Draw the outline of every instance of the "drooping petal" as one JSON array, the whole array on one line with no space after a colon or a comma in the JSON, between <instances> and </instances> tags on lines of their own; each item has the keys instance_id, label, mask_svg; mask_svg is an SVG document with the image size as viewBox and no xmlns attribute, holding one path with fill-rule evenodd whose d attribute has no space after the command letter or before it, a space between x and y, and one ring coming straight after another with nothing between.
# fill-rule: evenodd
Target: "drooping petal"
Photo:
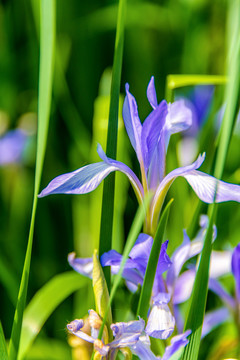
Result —
<instances>
[{"instance_id":1,"label":"drooping petal","mask_svg":"<svg viewBox=\"0 0 240 360\"><path fill-rule=\"evenodd\" d=\"M138 284L142 284L143 282L143 277L139 272L137 269L138 265L135 261L131 259L127 259L123 272L122 277L127 281L132 283L137 286ZM111 270L112 274L117 274L120 268L120 266L122 259L122 255L117 252L114 250L110 250L109 252L105 253L101 256L101 265L104 266L111 266Z\"/></svg>"},{"instance_id":2,"label":"drooping petal","mask_svg":"<svg viewBox=\"0 0 240 360\"><path fill-rule=\"evenodd\" d=\"M163 100L148 116L145 120L143 124L142 133L142 154L143 152L145 171L147 172L153 157L153 155L158 145L159 140L161 136L162 129L164 125L167 114L167 104L165 100Z\"/></svg>"},{"instance_id":3,"label":"drooping petal","mask_svg":"<svg viewBox=\"0 0 240 360\"><path fill-rule=\"evenodd\" d=\"M233 252L232 259L232 272L234 276L236 285L236 294L238 302L239 304L240 302L240 244L238 244L235 248Z\"/></svg>"},{"instance_id":4,"label":"drooping petal","mask_svg":"<svg viewBox=\"0 0 240 360\"><path fill-rule=\"evenodd\" d=\"M94 343L95 339L94 338L83 331L80 330L84 327L84 322L82 319L78 320L76 319L67 325L67 328L70 332L83 340L84 340L90 343Z\"/></svg>"},{"instance_id":5,"label":"drooping petal","mask_svg":"<svg viewBox=\"0 0 240 360\"><path fill-rule=\"evenodd\" d=\"M147 335L143 335L139 337L139 341L135 344L130 347L131 351L141 360L159 360L159 357L156 357L150 348L150 341L148 336Z\"/></svg>"},{"instance_id":6,"label":"drooping petal","mask_svg":"<svg viewBox=\"0 0 240 360\"><path fill-rule=\"evenodd\" d=\"M222 181L218 180L212 176L206 174L202 172L194 170L194 171L183 175L191 186L199 198L203 201L207 203L213 203L216 189L216 185L217 187L216 202L235 201L240 202L240 186Z\"/></svg>"},{"instance_id":7,"label":"drooping petal","mask_svg":"<svg viewBox=\"0 0 240 360\"><path fill-rule=\"evenodd\" d=\"M138 159L140 163L143 161L142 152L141 136L142 130L142 126L141 122L139 118L137 104L135 99L131 93L129 91L129 86L130 85L126 84L126 95L123 106L123 118L126 130L128 134L131 143L136 153Z\"/></svg>"},{"instance_id":8,"label":"drooping petal","mask_svg":"<svg viewBox=\"0 0 240 360\"><path fill-rule=\"evenodd\" d=\"M184 333L176 336L171 339L171 345L167 347L166 348L165 352L162 358L162 360L169 360L171 356L181 348L187 345L189 341L188 342L187 336L190 335L191 331L192 330L188 330Z\"/></svg>"},{"instance_id":9,"label":"drooping petal","mask_svg":"<svg viewBox=\"0 0 240 360\"><path fill-rule=\"evenodd\" d=\"M149 315L147 325L145 331L149 336L156 338L162 339L166 339L171 335L174 330L175 324L175 320L167 304L161 303L163 304L155 303L152 308Z\"/></svg>"},{"instance_id":10,"label":"drooping petal","mask_svg":"<svg viewBox=\"0 0 240 360\"><path fill-rule=\"evenodd\" d=\"M201 337L203 338L204 337L208 334L214 329L218 326L225 322L229 320L230 316L229 310L225 307L222 307L222 308L206 313L204 320L202 329L202 333Z\"/></svg>"},{"instance_id":11,"label":"drooping petal","mask_svg":"<svg viewBox=\"0 0 240 360\"><path fill-rule=\"evenodd\" d=\"M39 197L43 197L52 194L83 194L88 193L96 189L101 182L113 171L119 171L124 173L129 179L135 191L137 197L140 202L142 201L143 195L142 185L136 176L129 167L122 163L111 159L107 158L100 146L99 145L98 150L99 154L104 158L104 161L88 165L69 173L61 175L52 180L46 188L40 193Z\"/></svg>"},{"instance_id":12,"label":"drooping petal","mask_svg":"<svg viewBox=\"0 0 240 360\"><path fill-rule=\"evenodd\" d=\"M158 105L156 91L154 81L154 77L152 76L149 82L147 89L147 97L149 102L153 109L155 109L157 106Z\"/></svg>"},{"instance_id":13,"label":"drooping petal","mask_svg":"<svg viewBox=\"0 0 240 360\"><path fill-rule=\"evenodd\" d=\"M151 220L152 228L155 229L157 224L158 217L164 200L168 190L174 180L179 176L184 176L192 172L201 166L205 158L205 154L201 155L199 155L197 159L193 164L183 167L178 168L170 172L162 181L157 188L152 201L151 210Z\"/></svg>"},{"instance_id":14,"label":"drooping petal","mask_svg":"<svg viewBox=\"0 0 240 360\"><path fill-rule=\"evenodd\" d=\"M137 333L141 334L143 332L145 325L145 321L141 318L138 319L140 320L135 320L127 322L119 322L115 323L110 326L112 331L113 331L113 335L116 339L125 334Z\"/></svg>"},{"instance_id":15,"label":"drooping petal","mask_svg":"<svg viewBox=\"0 0 240 360\"><path fill-rule=\"evenodd\" d=\"M92 278L93 265L93 261L92 257L90 258L76 258L76 254L73 252L68 255L68 261L71 267L76 271L81 274L90 278Z\"/></svg>"}]
</instances>

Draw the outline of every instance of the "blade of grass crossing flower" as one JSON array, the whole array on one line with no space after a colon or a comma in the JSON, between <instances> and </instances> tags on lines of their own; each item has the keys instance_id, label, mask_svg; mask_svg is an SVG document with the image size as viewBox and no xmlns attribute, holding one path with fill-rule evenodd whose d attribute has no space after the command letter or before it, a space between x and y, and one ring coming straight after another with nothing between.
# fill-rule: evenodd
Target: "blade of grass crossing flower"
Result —
<instances>
[{"instance_id":1,"label":"blade of grass crossing flower","mask_svg":"<svg viewBox=\"0 0 240 360\"><path fill-rule=\"evenodd\" d=\"M225 98L227 106L221 129L221 133L220 138L216 161L214 174L217 178L221 178L223 171L229 145L231 138L233 125L236 117L236 112L239 93L240 59L240 50L239 43L240 25L238 19L238 15L240 12L240 1L236 0L236 1L229 3L229 17L228 21L233 25L235 31L232 32L231 43L228 44L228 57L229 61L228 66L228 72L229 80L226 89ZM184 360L197 359L200 345L202 325L204 316L209 276L209 266L212 244L211 245L212 235L212 227L214 220L216 209L215 204L209 207L210 220L208 230L205 239L200 262L195 281L191 299L189 312L184 329L191 329L192 332L189 338L189 344L185 347L182 359Z\"/></svg>"},{"instance_id":2,"label":"blade of grass crossing flower","mask_svg":"<svg viewBox=\"0 0 240 360\"><path fill-rule=\"evenodd\" d=\"M118 116L119 102L120 87L122 64L124 36L124 29L126 5L126 0L120 0L119 5L117 25L114 56L111 92L110 105L108 126L107 147L106 152L108 156L114 159L116 158L117 144ZM113 221L114 197L114 191L115 177L114 174L108 177L104 182L103 191L102 211L101 220L101 226L99 244L99 256L111 249ZM110 289L110 270L107 266L104 271L108 287Z\"/></svg>"},{"instance_id":3,"label":"blade of grass crossing flower","mask_svg":"<svg viewBox=\"0 0 240 360\"><path fill-rule=\"evenodd\" d=\"M209 271L210 257L212 246L212 229L216 210L215 203L210 208L212 212L211 215L207 232L205 237L204 244L198 269L195 280L191 298L189 311L185 325L185 329L191 329L191 333L188 338L189 342L185 348L183 352L182 360L194 360L198 358L198 355L201 337L202 327L204 316L207 296L208 286L208 277Z\"/></svg>"},{"instance_id":4,"label":"blade of grass crossing flower","mask_svg":"<svg viewBox=\"0 0 240 360\"><path fill-rule=\"evenodd\" d=\"M58 275L53 278L38 291L31 300L24 312L23 320L23 324L20 342L19 353L18 360L20 360L25 357L33 342L39 333L46 321L56 308L71 294L81 288L87 285L88 279L80 275L73 271L69 271Z\"/></svg>"},{"instance_id":5,"label":"blade of grass crossing flower","mask_svg":"<svg viewBox=\"0 0 240 360\"><path fill-rule=\"evenodd\" d=\"M32 212L29 235L27 248L21 282L18 297L17 306L15 312L9 348L9 360L15 360L17 357L22 325L23 313L25 306L30 267L35 217L37 205L37 196L39 189L46 146L51 101L53 65L55 42L55 6L56 8L55 0L41 0L41 17L40 22L41 26L40 43L40 58L39 81L38 115L38 124L37 147L36 166L35 175L34 194Z\"/></svg>"},{"instance_id":6,"label":"blade of grass crossing flower","mask_svg":"<svg viewBox=\"0 0 240 360\"><path fill-rule=\"evenodd\" d=\"M160 252L161 246L163 239L168 219L170 209L173 199L171 199L168 203L163 212L160 219L156 233L148 262L143 284L140 295L138 306L137 315L146 320L149 307L152 290L153 285L156 271Z\"/></svg>"},{"instance_id":7,"label":"blade of grass crossing flower","mask_svg":"<svg viewBox=\"0 0 240 360\"><path fill-rule=\"evenodd\" d=\"M1 321L0 324L0 358L3 360L8 360L8 354L7 349L6 342L2 326Z\"/></svg>"},{"instance_id":8,"label":"blade of grass crossing flower","mask_svg":"<svg viewBox=\"0 0 240 360\"><path fill-rule=\"evenodd\" d=\"M146 214L146 209L148 206L150 202L151 197L149 194L145 199L144 203L140 206L139 207L135 216L128 236L126 242L123 253L121 264L118 272L114 279L112 288L110 294L109 300L106 311L101 328L99 335L99 339L101 339L103 329L106 322L107 317L107 313L110 308L111 304L116 293L118 287L122 279L122 275L126 261L127 261L129 254L141 230Z\"/></svg>"}]
</instances>

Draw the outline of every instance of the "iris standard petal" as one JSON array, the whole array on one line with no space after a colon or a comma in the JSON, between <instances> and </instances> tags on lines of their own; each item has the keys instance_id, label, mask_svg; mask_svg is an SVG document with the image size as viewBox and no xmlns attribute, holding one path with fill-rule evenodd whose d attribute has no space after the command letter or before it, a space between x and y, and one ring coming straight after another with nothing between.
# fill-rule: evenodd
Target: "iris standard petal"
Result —
<instances>
[{"instance_id":1,"label":"iris standard petal","mask_svg":"<svg viewBox=\"0 0 240 360\"><path fill-rule=\"evenodd\" d=\"M139 118L136 100L133 96L129 91L129 86L130 85L126 84L126 95L123 106L123 118L126 130L128 134L131 143L135 151L137 156L140 163L142 162L142 147L141 140L142 126L141 122Z\"/></svg>"},{"instance_id":2,"label":"iris standard petal","mask_svg":"<svg viewBox=\"0 0 240 360\"><path fill-rule=\"evenodd\" d=\"M148 319L147 325L145 331L149 336L156 338L162 339L166 339L171 335L174 330L175 324L175 320L167 304L154 304L150 312Z\"/></svg>"},{"instance_id":3,"label":"iris standard petal","mask_svg":"<svg viewBox=\"0 0 240 360\"><path fill-rule=\"evenodd\" d=\"M149 102L153 109L155 109L157 106L158 105L156 91L154 81L154 77L152 76L149 82L147 89L147 97Z\"/></svg>"},{"instance_id":4,"label":"iris standard petal","mask_svg":"<svg viewBox=\"0 0 240 360\"><path fill-rule=\"evenodd\" d=\"M234 276L236 285L236 294L238 302L239 304L240 302L240 244L238 244L235 248L233 252L232 259L232 272Z\"/></svg>"},{"instance_id":5,"label":"iris standard petal","mask_svg":"<svg viewBox=\"0 0 240 360\"><path fill-rule=\"evenodd\" d=\"M185 100L179 100L172 103L168 104L168 112L165 125L165 143L166 149L167 151L169 140L171 135L175 133L181 132L188 129L192 124L192 113L191 109L187 107L184 101Z\"/></svg>"},{"instance_id":6,"label":"iris standard petal","mask_svg":"<svg viewBox=\"0 0 240 360\"><path fill-rule=\"evenodd\" d=\"M188 330L182 334L176 336L171 339L171 345L167 347L166 348L165 352L162 358L162 360L169 360L171 356L181 348L187 345L189 341L188 342L187 336L190 335L191 331L192 330Z\"/></svg>"},{"instance_id":7,"label":"iris standard petal","mask_svg":"<svg viewBox=\"0 0 240 360\"><path fill-rule=\"evenodd\" d=\"M176 280L174 288L173 299L172 298L173 304L178 304L184 302L190 297L192 290L195 278L195 270L188 270L184 272L183 272Z\"/></svg>"},{"instance_id":8,"label":"iris standard petal","mask_svg":"<svg viewBox=\"0 0 240 360\"><path fill-rule=\"evenodd\" d=\"M93 258L76 258L76 254L73 252L68 255L68 261L71 267L76 271L81 274L90 278L92 278L93 262Z\"/></svg>"},{"instance_id":9,"label":"iris standard petal","mask_svg":"<svg viewBox=\"0 0 240 360\"><path fill-rule=\"evenodd\" d=\"M215 328L230 319L230 314L228 309L224 307L221 308L207 313L206 314L204 318L202 330L202 338L206 336L208 334Z\"/></svg>"},{"instance_id":10,"label":"iris standard petal","mask_svg":"<svg viewBox=\"0 0 240 360\"><path fill-rule=\"evenodd\" d=\"M151 162L155 151L161 136L162 130L164 126L167 113L167 104L164 99L148 116L145 120L143 124L142 131L142 150L144 161L145 171L147 172L149 168Z\"/></svg>"}]
</instances>

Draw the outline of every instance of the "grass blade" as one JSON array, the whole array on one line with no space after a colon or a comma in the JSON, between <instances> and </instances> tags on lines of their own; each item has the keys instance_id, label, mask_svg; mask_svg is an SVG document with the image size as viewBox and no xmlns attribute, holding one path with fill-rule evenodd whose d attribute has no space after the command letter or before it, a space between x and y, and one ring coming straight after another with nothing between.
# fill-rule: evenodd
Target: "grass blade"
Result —
<instances>
[{"instance_id":1,"label":"grass blade","mask_svg":"<svg viewBox=\"0 0 240 360\"><path fill-rule=\"evenodd\" d=\"M126 5L126 0L120 0L119 5L117 25L114 56L111 92L110 105L108 126L107 147L106 152L108 156L114 159L116 158L118 122L119 101L121 74L123 53L124 33L124 29ZM99 256L111 249L112 239L113 220L114 198L114 193L115 177L113 173L104 181L103 192L101 223L99 246ZM107 267L104 272L108 288L110 288L110 269Z\"/></svg>"},{"instance_id":2,"label":"grass blade","mask_svg":"<svg viewBox=\"0 0 240 360\"><path fill-rule=\"evenodd\" d=\"M163 212L160 219L156 233L151 251L148 262L143 284L141 291L140 296L138 307L137 314L146 321L150 303L151 294L158 262L161 247L168 219L170 209L173 199L171 199L168 203Z\"/></svg>"},{"instance_id":3,"label":"grass blade","mask_svg":"<svg viewBox=\"0 0 240 360\"><path fill-rule=\"evenodd\" d=\"M37 204L37 197L39 190L46 145L50 111L52 88L53 63L55 43L55 0L41 0L41 24L40 47L40 59L39 82L38 120L37 151L35 176L34 193L32 212L29 235L27 249L22 276L14 318L14 320L9 347L9 360L15 360L17 357L22 326L23 312L25 307L29 276L34 228L35 219Z\"/></svg>"},{"instance_id":4,"label":"grass blade","mask_svg":"<svg viewBox=\"0 0 240 360\"><path fill-rule=\"evenodd\" d=\"M2 326L1 321L0 323L0 358L3 360L8 360L8 356L6 342Z\"/></svg>"},{"instance_id":5,"label":"grass blade","mask_svg":"<svg viewBox=\"0 0 240 360\"><path fill-rule=\"evenodd\" d=\"M72 271L57 275L53 278L36 293L24 312L23 323L18 359L20 360L24 358L35 339L46 321L56 308L71 294L87 284L88 279L73 271Z\"/></svg>"},{"instance_id":6,"label":"grass blade","mask_svg":"<svg viewBox=\"0 0 240 360\"><path fill-rule=\"evenodd\" d=\"M231 43L228 44L228 57L229 61L228 68L228 72L229 80L226 88L225 99L227 105L220 133L220 138L215 167L214 175L218 178L222 177L225 162L234 124L238 104L239 88L240 66L240 43L239 39L240 31L239 17L240 9L240 0L235 1L230 3L229 21L234 27L233 35L231 39ZM205 239L199 266L196 277L190 303L189 313L186 322L185 329L191 328L192 332L189 338L189 343L184 349L182 360L193 360L197 359L200 345L202 325L204 317L208 286L209 272L209 267L212 245L211 241L212 239L212 227L216 211L215 203L209 209L210 220L209 225Z\"/></svg>"}]
</instances>

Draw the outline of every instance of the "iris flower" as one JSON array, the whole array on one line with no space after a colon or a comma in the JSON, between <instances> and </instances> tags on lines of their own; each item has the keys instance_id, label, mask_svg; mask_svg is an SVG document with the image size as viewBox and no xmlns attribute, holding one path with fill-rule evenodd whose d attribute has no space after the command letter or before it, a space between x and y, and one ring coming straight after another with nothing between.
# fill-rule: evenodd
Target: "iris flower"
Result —
<instances>
[{"instance_id":1,"label":"iris flower","mask_svg":"<svg viewBox=\"0 0 240 360\"><path fill-rule=\"evenodd\" d=\"M144 331L145 323L143 319L136 320L128 322L120 322L110 325L114 338L114 340L108 343L106 331L101 341L98 336L101 325L101 319L97 313L93 310L90 310L88 319L86 320L78 319L73 321L67 325L68 330L74 335L75 335L81 339L93 344L95 351L94 359L108 359L110 360L115 359L118 350L122 351L126 358L130 358L129 352L138 356L140 360L155 360L159 359L166 360L170 359L172 355L188 343L187 337L190 333L190 329L183 334L175 336L171 341L171 345L167 347L162 358L156 356L150 349L150 340ZM86 321L90 324L91 334L84 333L83 328Z\"/></svg>"},{"instance_id":2,"label":"iris flower","mask_svg":"<svg viewBox=\"0 0 240 360\"><path fill-rule=\"evenodd\" d=\"M141 204L146 193L151 190L154 194L147 215L145 233L154 234L156 229L158 219L164 199L169 188L175 179L180 176L185 178L191 186L199 198L206 203L210 203L214 202L216 184L218 183L216 199L216 202L230 201L231 200L240 202L240 186L220 181L211 176L197 170L202 164L205 158L205 154L199 155L196 161L189 165L175 169L165 176L165 166L167 149L171 135L188 129L192 123L192 113L182 100L167 104L165 100L161 101L158 105L153 76L148 84L147 93L147 97L153 109L142 124L139 118L137 104L135 99L129 91L129 85L126 83L126 95L123 107L123 117L126 130L139 162L141 173L141 181L128 166L121 162L108 158L99 144L98 147L98 153L102 161L97 163L90 164L72 172L61 175L52 180L46 188L40 193L39 198L51 194L84 194L93 191L111 172L119 171L125 174L130 181L136 194L138 200Z\"/></svg>"}]
</instances>

